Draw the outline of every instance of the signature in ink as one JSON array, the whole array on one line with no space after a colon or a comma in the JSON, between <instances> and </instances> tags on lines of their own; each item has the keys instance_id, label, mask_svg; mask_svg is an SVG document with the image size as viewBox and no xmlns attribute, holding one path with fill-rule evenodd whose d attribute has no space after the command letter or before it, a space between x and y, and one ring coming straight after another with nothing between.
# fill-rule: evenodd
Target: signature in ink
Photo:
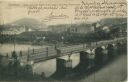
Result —
<instances>
[{"instance_id":1,"label":"signature in ink","mask_svg":"<svg viewBox=\"0 0 128 82\"><path fill-rule=\"evenodd\" d=\"M69 16L62 13L57 15L52 12L47 16L47 17L42 20L42 21L46 22L51 21L57 19L64 19L69 18Z\"/></svg>"}]
</instances>

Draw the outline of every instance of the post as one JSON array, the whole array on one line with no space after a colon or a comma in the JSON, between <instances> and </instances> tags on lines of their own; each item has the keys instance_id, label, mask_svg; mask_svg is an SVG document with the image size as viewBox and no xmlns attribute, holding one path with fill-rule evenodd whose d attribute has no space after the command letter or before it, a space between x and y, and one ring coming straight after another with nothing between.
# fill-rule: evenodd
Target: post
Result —
<instances>
[{"instance_id":1,"label":"post","mask_svg":"<svg viewBox=\"0 0 128 82\"><path fill-rule=\"evenodd\" d=\"M48 47L46 47L46 54L48 58Z\"/></svg>"},{"instance_id":2,"label":"post","mask_svg":"<svg viewBox=\"0 0 128 82\"><path fill-rule=\"evenodd\" d=\"M22 57L22 51L20 51L20 57Z\"/></svg>"},{"instance_id":3,"label":"post","mask_svg":"<svg viewBox=\"0 0 128 82\"><path fill-rule=\"evenodd\" d=\"M8 52L6 55L7 58L9 58Z\"/></svg>"},{"instance_id":4,"label":"post","mask_svg":"<svg viewBox=\"0 0 128 82\"><path fill-rule=\"evenodd\" d=\"M85 48L85 44L83 44L83 50Z\"/></svg>"},{"instance_id":5,"label":"post","mask_svg":"<svg viewBox=\"0 0 128 82\"><path fill-rule=\"evenodd\" d=\"M55 51L57 49L57 45L55 43Z\"/></svg>"},{"instance_id":6,"label":"post","mask_svg":"<svg viewBox=\"0 0 128 82\"><path fill-rule=\"evenodd\" d=\"M62 41L62 47L64 43L64 37L63 36L61 37Z\"/></svg>"},{"instance_id":7,"label":"post","mask_svg":"<svg viewBox=\"0 0 128 82\"><path fill-rule=\"evenodd\" d=\"M30 63L32 67L32 72L34 76L34 68L33 70L34 66L34 61L31 61Z\"/></svg>"},{"instance_id":8,"label":"post","mask_svg":"<svg viewBox=\"0 0 128 82\"><path fill-rule=\"evenodd\" d=\"M20 51L19 55L19 59L21 63L22 55L22 51Z\"/></svg>"},{"instance_id":9,"label":"post","mask_svg":"<svg viewBox=\"0 0 128 82\"><path fill-rule=\"evenodd\" d=\"M34 52L34 47L33 49L33 54Z\"/></svg>"},{"instance_id":10,"label":"post","mask_svg":"<svg viewBox=\"0 0 128 82\"><path fill-rule=\"evenodd\" d=\"M29 47L28 50L27 62L29 61Z\"/></svg>"}]
</instances>

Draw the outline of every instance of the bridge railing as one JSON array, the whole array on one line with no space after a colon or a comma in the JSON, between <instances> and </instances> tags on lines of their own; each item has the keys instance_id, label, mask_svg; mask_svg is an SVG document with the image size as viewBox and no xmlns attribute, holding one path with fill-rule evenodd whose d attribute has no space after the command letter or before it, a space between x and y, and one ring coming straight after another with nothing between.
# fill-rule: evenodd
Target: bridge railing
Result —
<instances>
[{"instance_id":1,"label":"bridge railing","mask_svg":"<svg viewBox=\"0 0 128 82\"><path fill-rule=\"evenodd\" d=\"M71 46L58 49L61 51L61 54L71 53L69 52L73 51L71 52L75 51L79 51L83 49L83 45L73 45L75 46Z\"/></svg>"},{"instance_id":2,"label":"bridge railing","mask_svg":"<svg viewBox=\"0 0 128 82\"><path fill-rule=\"evenodd\" d=\"M57 52L54 47L45 47L47 48L36 49L30 50L29 53L29 60L37 59L38 58L42 58L43 57L44 58L45 57L57 55Z\"/></svg>"},{"instance_id":3,"label":"bridge railing","mask_svg":"<svg viewBox=\"0 0 128 82\"><path fill-rule=\"evenodd\" d=\"M113 43L117 42L128 39L126 38L117 38L119 39L107 40L96 42L94 42L90 44L86 44L82 45L84 44L79 45L75 45L63 47L60 47L56 49L55 47L50 47L38 49L30 50L29 53L29 59L32 60L40 58L44 58L52 56L60 55L60 56L64 54L75 52L77 52L88 49L92 47L94 48L95 47L110 44L108 43L112 43L115 42ZM58 51L59 49L60 53L58 55Z\"/></svg>"}]
</instances>

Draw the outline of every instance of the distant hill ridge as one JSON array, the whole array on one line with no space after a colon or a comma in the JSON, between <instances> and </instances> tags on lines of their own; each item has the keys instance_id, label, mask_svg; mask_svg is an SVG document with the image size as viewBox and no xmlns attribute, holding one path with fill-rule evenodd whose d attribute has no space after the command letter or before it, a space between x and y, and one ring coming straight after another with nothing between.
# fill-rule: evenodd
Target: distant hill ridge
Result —
<instances>
[{"instance_id":1,"label":"distant hill ridge","mask_svg":"<svg viewBox=\"0 0 128 82\"><path fill-rule=\"evenodd\" d=\"M46 26L45 24L35 19L31 18L22 18L24 19L20 19L9 24L10 25L15 25L24 26L28 28L34 29L38 29L43 28Z\"/></svg>"},{"instance_id":2,"label":"distant hill ridge","mask_svg":"<svg viewBox=\"0 0 128 82\"><path fill-rule=\"evenodd\" d=\"M127 18L104 18L106 19L102 19L98 22L102 25L111 26L112 25L116 25L122 23L126 22L125 23L127 22Z\"/></svg>"}]
</instances>

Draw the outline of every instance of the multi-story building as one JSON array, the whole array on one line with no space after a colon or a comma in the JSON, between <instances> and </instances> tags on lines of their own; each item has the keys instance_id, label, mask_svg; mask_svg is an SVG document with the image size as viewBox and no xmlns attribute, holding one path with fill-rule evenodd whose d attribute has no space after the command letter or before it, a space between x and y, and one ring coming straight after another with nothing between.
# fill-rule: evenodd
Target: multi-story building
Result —
<instances>
[{"instance_id":1,"label":"multi-story building","mask_svg":"<svg viewBox=\"0 0 128 82\"><path fill-rule=\"evenodd\" d=\"M91 24L87 24L81 23L83 24L72 24L58 25L53 25L48 27L49 31L56 33L66 32L75 33L84 33L93 32L94 30L94 26Z\"/></svg>"},{"instance_id":2,"label":"multi-story building","mask_svg":"<svg viewBox=\"0 0 128 82\"><path fill-rule=\"evenodd\" d=\"M48 27L48 30L55 33L59 33L68 31L68 28L70 28L70 25L66 24L65 25L61 24L63 25L52 25Z\"/></svg>"},{"instance_id":3,"label":"multi-story building","mask_svg":"<svg viewBox=\"0 0 128 82\"><path fill-rule=\"evenodd\" d=\"M5 26L4 26L1 32L1 34L8 35L13 35L22 33L27 31L31 31L32 30L25 27L26 26L14 25L7 25Z\"/></svg>"},{"instance_id":4,"label":"multi-story building","mask_svg":"<svg viewBox=\"0 0 128 82\"><path fill-rule=\"evenodd\" d=\"M94 26L91 24L86 24L82 23L84 24L80 24L76 25L78 24L71 25L71 28L68 29L69 32L74 33L82 33L86 34L87 33L95 31L94 30Z\"/></svg>"}]
</instances>

